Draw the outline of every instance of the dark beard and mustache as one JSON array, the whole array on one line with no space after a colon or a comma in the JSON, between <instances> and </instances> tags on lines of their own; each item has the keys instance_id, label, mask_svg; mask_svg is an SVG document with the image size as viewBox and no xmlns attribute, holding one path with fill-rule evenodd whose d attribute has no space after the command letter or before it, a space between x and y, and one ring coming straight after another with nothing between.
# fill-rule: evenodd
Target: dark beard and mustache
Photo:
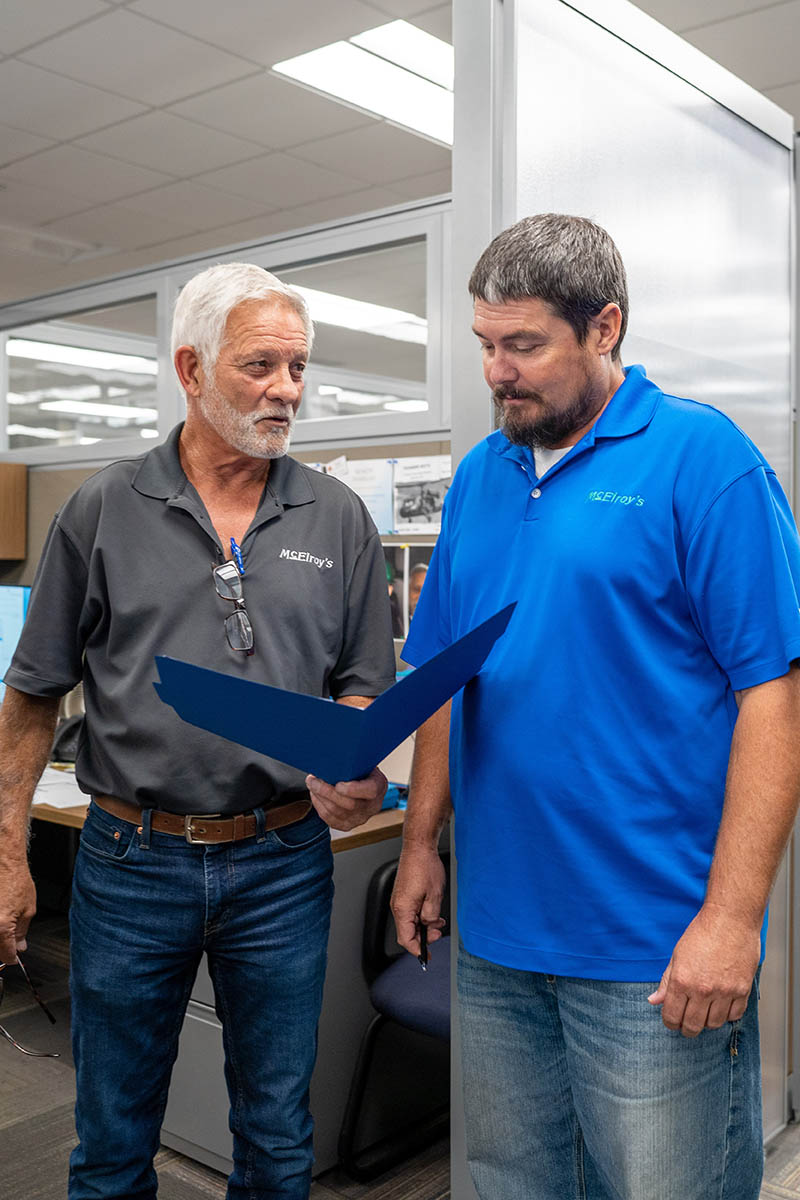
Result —
<instances>
[{"instance_id":1,"label":"dark beard and mustache","mask_svg":"<svg viewBox=\"0 0 800 1200\"><path fill-rule=\"evenodd\" d=\"M598 396L588 382L565 409L556 410L546 404L536 392L501 385L493 391L493 402L499 428L512 443L532 448L552 449L564 444L570 437L590 423L599 412L605 402L605 396ZM532 411L528 409L505 408L504 401L510 396L519 397L536 402L537 408Z\"/></svg>"}]
</instances>

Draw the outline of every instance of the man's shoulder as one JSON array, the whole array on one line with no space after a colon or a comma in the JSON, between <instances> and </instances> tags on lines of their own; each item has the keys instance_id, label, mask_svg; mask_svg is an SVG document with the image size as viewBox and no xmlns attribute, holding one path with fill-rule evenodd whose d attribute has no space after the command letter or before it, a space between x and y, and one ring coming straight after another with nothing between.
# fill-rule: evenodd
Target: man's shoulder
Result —
<instances>
[{"instance_id":1,"label":"man's shoulder","mask_svg":"<svg viewBox=\"0 0 800 1200\"><path fill-rule=\"evenodd\" d=\"M60 519L69 515L76 517L98 508L108 501L130 490L137 473L146 455L117 460L99 469L80 484L67 500L59 511Z\"/></svg>"},{"instance_id":2,"label":"man's shoulder","mask_svg":"<svg viewBox=\"0 0 800 1200\"><path fill-rule=\"evenodd\" d=\"M680 443L685 455L685 462L695 461L700 467L704 462L709 466L716 462L744 471L759 467L771 468L761 452L745 432L730 416L709 403L664 392L651 427L654 434Z\"/></svg>"}]
</instances>

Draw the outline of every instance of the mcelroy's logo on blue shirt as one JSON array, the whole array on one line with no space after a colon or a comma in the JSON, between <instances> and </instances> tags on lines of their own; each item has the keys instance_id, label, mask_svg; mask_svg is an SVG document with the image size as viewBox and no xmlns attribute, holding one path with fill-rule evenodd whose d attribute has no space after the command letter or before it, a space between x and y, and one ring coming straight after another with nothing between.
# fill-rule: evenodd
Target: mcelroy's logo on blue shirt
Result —
<instances>
[{"instance_id":1,"label":"mcelroy's logo on blue shirt","mask_svg":"<svg viewBox=\"0 0 800 1200\"><path fill-rule=\"evenodd\" d=\"M644 506L645 502L644 498L638 494L633 495L629 494L624 494L609 490L592 490L587 494L586 501L591 502L610 504L616 504L624 506L631 506L639 508Z\"/></svg>"}]
</instances>

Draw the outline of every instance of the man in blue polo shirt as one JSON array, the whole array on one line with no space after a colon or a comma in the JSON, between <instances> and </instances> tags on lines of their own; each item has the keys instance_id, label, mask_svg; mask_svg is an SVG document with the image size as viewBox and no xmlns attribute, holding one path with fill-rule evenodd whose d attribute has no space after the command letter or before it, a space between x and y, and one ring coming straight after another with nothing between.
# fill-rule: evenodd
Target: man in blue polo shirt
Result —
<instances>
[{"instance_id":1,"label":"man in blue polo shirt","mask_svg":"<svg viewBox=\"0 0 800 1200\"><path fill-rule=\"evenodd\" d=\"M483 1200L710 1200L757 1200L762 1170L757 984L767 897L795 816L800 788L800 611L800 547L791 513L772 469L745 435L716 409L664 394L637 366L624 369L619 356L628 310L624 266L606 231L581 218L549 214L523 220L494 239L473 271L474 325L501 427L466 456L447 496L442 527L403 657L417 666L511 600L518 603L512 622L475 680L419 732L404 846L394 901L400 942L416 954L420 920L436 940L443 881L435 846L453 801L459 869L459 980L468 1154L476 1187Z\"/></svg>"}]
</instances>

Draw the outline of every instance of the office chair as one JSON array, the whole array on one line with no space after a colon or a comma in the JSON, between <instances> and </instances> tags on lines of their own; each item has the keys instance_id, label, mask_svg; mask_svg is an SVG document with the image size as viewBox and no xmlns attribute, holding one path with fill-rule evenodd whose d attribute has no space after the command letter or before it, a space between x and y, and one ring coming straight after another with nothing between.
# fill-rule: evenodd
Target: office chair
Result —
<instances>
[{"instance_id":1,"label":"office chair","mask_svg":"<svg viewBox=\"0 0 800 1200\"><path fill-rule=\"evenodd\" d=\"M395 859L375 870L368 886L362 953L363 970L370 986L370 999L377 1012L363 1035L340 1131L338 1146L339 1164L346 1173L359 1182L366 1182L428 1146L449 1130L449 1102L393 1131L390 1135L366 1147L356 1148L356 1137L377 1040L383 1028L391 1022L442 1042L450 1041L450 940L446 924L443 938L432 945L428 970L423 972L417 958L402 950L387 951L387 931L395 931L389 904L398 864ZM446 870L448 883L441 913L447 918L449 911L449 852L441 855ZM425 1079L425 1063L421 1061L419 1076Z\"/></svg>"}]
</instances>

